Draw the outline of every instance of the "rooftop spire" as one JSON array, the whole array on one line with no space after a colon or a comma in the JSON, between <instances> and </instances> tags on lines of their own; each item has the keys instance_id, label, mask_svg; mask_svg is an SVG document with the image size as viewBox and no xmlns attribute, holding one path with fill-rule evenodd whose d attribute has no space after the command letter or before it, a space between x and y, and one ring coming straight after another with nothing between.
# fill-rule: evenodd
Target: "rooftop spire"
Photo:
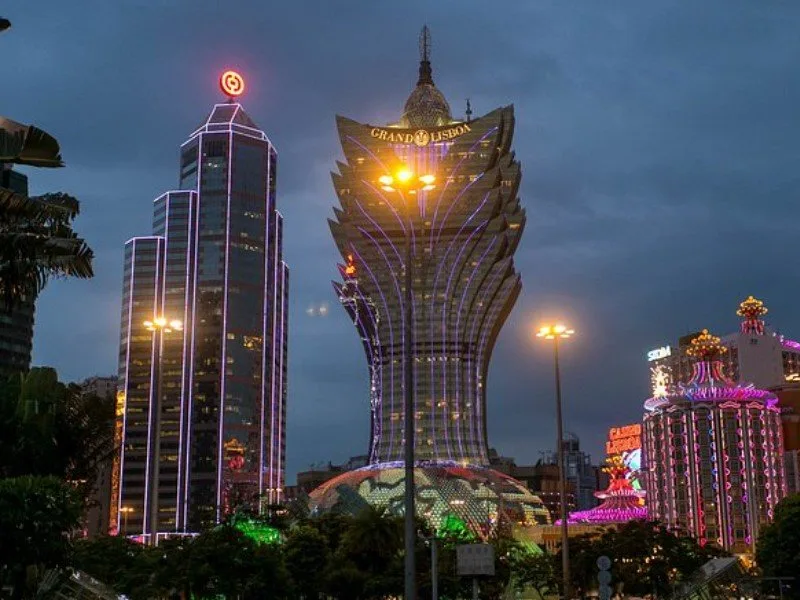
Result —
<instances>
[{"instance_id":1,"label":"rooftop spire","mask_svg":"<svg viewBox=\"0 0 800 600\"><path fill-rule=\"evenodd\" d=\"M433 85L432 74L432 70L430 62L431 42L431 38L430 31L427 25L424 25L421 31L419 39L420 60L419 77L417 86L425 84Z\"/></svg>"}]
</instances>

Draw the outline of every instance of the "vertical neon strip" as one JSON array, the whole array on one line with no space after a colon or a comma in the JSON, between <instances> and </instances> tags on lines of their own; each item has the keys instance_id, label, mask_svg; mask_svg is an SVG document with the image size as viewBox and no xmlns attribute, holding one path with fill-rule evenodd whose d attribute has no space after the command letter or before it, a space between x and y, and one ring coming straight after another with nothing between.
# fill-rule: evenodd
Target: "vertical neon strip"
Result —
<instances>
[{"instance_id":1,"label":"vertical neon strip","mask_svg":"<svg viewBox=\"0 0 800 600\"><path fill-rule=\"evenodd\" d=\"M377 278L370 268L368 264L354 247L352 250L360 265L364 267L375 285L381 297L382 302L387 315L391 315L386 297ZM391 396L391 408L390 413L394 411L394 370L393 366L394 360L394 345L395 345L393 332L392 319L387 316L387 322L389 330L389 345L391 356L390 366ZM388 457L393 459L392 454L394 431L394 426L390 416L391 429L389 443L389 452ZM381 411L383 414L383 402L384 398L382 385L381 394ZM381 379L383 383L383 358L381 355ZM382 443L381 448L385 448ZM384 456L384 461L388 456Z\"/></svg>"},{"instance_id":2,"label":"vertical neon strip","mask_svg":"<svg viewBox=\"0 0 800 600\"><path fill-rule=\"evenodd\" d=\"M191 487L190 483L192 450L191 446L193 405L194 399L194 380L196 336L196 318L200 228L201 206L202 197L200 193L200 188L202 172L202 151L203 137L201 133L198 137L197 149L198 155L198 168L196 182L196 201L195 222L193 231L190 223L190 237L187 244L187 249L191 248L193 264L193 274L191 302L192 317L191 322L191 332L187 413L187 428L185 473L184 478L185 482L184 515L184 530L188 529L188 512L191 499Z\"/></svg>"},{"instance_id":3,"label":"vertical neon strip","mask_svg":"<svg viewBox=\"0 0 800 600\"><path fill-rule=\"evenodd\" d=\"M478 430L483 423L483 407L485 395L485 382L481 381L483 368L486 339L494 322L490 321L491 325L486 327L486 321L488 316L495 313L490 309L484 313L484 318L476 332L479 320L476 316L474 320L470 334L470 340L478 339L475 345L475 353L474 362L471 352L467 362L467 371L469 379L468 391L475 404L473 408L477 417L474 424L478 441L479 451L484 461L488 461L488 453L482 427ZM504 281L501 281L496 290L492 292L499 276L503 275L503 269L497 267L498 262L491 267L494 271L490 283L485 289L481 301L486 302L487 297L501 293Z\"/></svg>"},{"instance_id":4,"label":"vertical neon strip","mask_svg":"<svg viewBox=\"0 0 800 600\"><path fill-rule=\"evenodd\" d=\"M723 465L723 488L720 494L724 494L722 503L725 507L726 519L726 524L723 548L730 549L734 541L733 514L731 490L732 486L730 479L731 474L729 462L730 462L730 454L727 441L726 430L724 423L726 416L723 410L717 408L717 429L721 442Z\"/></svg>"},{"instance_id":5,"label":"vertical neon strip","mask_svg":"<svg viewBox=\"0 0 800 600\"><path fill-rule=\"evenodd\" d=\"M476 234L482 234L489 221L485 221L474 229L463 243L453 263L453 266L449 276L445 290L445 301L442 305L441 332L441 337L443 346L442 351L446 354L448 351L446 345L448 337L447 321L449 304L448 300L451 293L451 286L455 294L455 287L452 286L454 276L458 267L464 268L461 259L465 250ZM460 459L464 460L464 455L463 442L461 434L460 421L457 421L455 435L457 439L459 449ZM443 396L447 399L447 361L442 361ZM455 400L455 410L459 411L458 395L456 389ZM449 425L450 422L446 415L445 421Z\"/></svg>"},{"instance_id":6,"label":"vertical neon strip","mask_svg":"<svg viewBox=\"0 0 800 600\"><path fill-rule=\"evenodd\" d=\"M143 530L141 535L146 536L150 509L149 505L150 479L150 465L152 457L151 439L154 443L159 444L158 433L153 431L153 418L158 408L157 390L155 388L155 355L158 335L152 334L150 370L149 401L145 471ZM153 308L153 320L158 317L158 303L160 287L161 257L161 239L156 239L155 256L156 267L154 279Z\"/></svg>"},{"instance_id":7,"label":"vertical neon strip","mask_svg":"<svg viewBox=\"0 0 800 600\"><path fill-rule=\"evenodd\" d=\"M181 381L179 415L178 471L177 476L176 511L176 531L186 531L186 525L182 509L185 505L183 482L186 468L184 461L184 441L186 422L187 398L191 396L187 392L187 357L189 353L189 340L193 331L194 325L190 318L190 303L191 243L192 217L193 217L195 197L191 191L187 191L188 215L186 230L186 249L184 294L183 335L181 358ZM188 447L185 452L188 456Z\"/></svg>"},{"instance_id":8,"label":"vertical neon strip","mask_svg":"<svg viewBox=\"0 0 800 600\"><path fill-rule=\"evenodd\" d=\"M277 251L272 254L273 266L273 290L271 307L273 320L271 333L272 353L270 358L271 362L271 377L270 381L271 395L270 422L270 430L269 439L270 443L269 466L269 502L271 505L274 501L274 491L277 486L275 480L275 464L274 460L275 446L275 417L276 395L276 372L277 366L276 362L275 349L277 341L277 313L276 309L277 305L278 281L277 273L278 265ZM277 244L280 216L275 212L275 223L273 237L274 245Z\"/></svg>"},{"instance_id":9,"label":"vertical neon strip","mask_svg":"<svg viewBox=\"0 0 800 600\"><path fill-rule=\"evenodd\" d=\"M358 227L359 232L371 241L383 258L387 268L392 272L392 264L378 241L365 229ZM401 314L404 314L404 301L398 280L395 276L391 282L395 289L397 296ZM382 296L383 296L383 291L373 273L358 253L354 249L354 253L358 256L361 263L365 266L372 277ZM392 435L390 439L390 447L389 454L392 460L396 459L393 455L394 433L394 426L392 423ZM392 359L394 359L394 336L390 333L392 336ZM394 397L394 393L392 393L392 412L395 412ZM397 254L397 251L393 244L390 244ZM391 319L389 319L390 328L391 333ZM387 311L390 309L386 303ZM394 387L394 377L392 381ZM389 311L387 314L393 314Z\"/></svg>"},{"instance_id":10,"label":"vertical neon strip","mask_svg":"<svg viewBox=\"0 0 800 600\"><path fill-rule=\"evenodd\" d=\"M709 409L706 418L707 422L711 461L712 481L712 498L717 510L717 536L716 540L719 546L723 547L723 539L722 535L723 527L723 509L722 504L720 478L719 449L718 442L715 436L714 429L714 420L713 409Z\"/></svg>"},{"instance_id":11,"label":"vertical neon strip","mask_svg":"<svg viewBox=\"0 0 800 600\"><path fill-rule=\"evenodd\" d=\"M163 270L161 274L159 287L160 303L160 315L171 320L172 315L166 315L166 298L169 236L171 195L167 192L164 196L165 220L164 231ZM156 434L156 440L159 450L158 454L159 458L157 469L157 489L161 489L162 472L159 465L163 460L161 449L161 439L164 428L163 419L159 418L160 427ZM165 344L163 330L159 334L159 375L163 384L165 377ZM167 394L168 386L164 386L160 393L156 388L157 398L156 408L161 418L163 415L163 407L160 402ZM158 497L153 500L158 504L156 510L160 513L163 495ZM159 517L158 522L159 527L164 524ZM177 496L176 498L176 516L177 514ZM154 533L158 536L158 530Z\"/></svg>"},{"instance_id":12,"label":"vertical neon strip","mask_svg":"<svg viewBox=\"0 0 800 600\"><path fill-rule=\"evenodd\" d=\"M130 349L132 334L132 319L134 282L136 259L136 240L134 239L131 244L131 270L128 285L128 322L127 329L124 390L125 398L125 402L123 414L122 437L120 452L120 457L117 511L117 530L120 531L119 515L123 504L124 484L125 448L127 429L128 400L129 394ZM128 535L127 529L124 535Z\"/></svg>"},{"instance_id":13,"label":"vertical neon strip","mask_svg":"<svg viewBox=\"0 0 800 600\"><path fill-rule=\"evenodd\" d=\"M686 502L688 510L687 515L688 529L694 531L696 537L701 535L700 527L696 519L697 508L695 505L695 499L692 494L694 487L698 482L693 478L691 454L689 442L691 434L689 427L688 416L688 411L683 411L680 416L680 421L682 429L684 443L683 474L687 485L685 486Z\"/></svg>"},{"instance_id":14,"label":"vertical neon strip","mask_svg":"<svg viewBox=\"0 0 800 600\"><path fill-rule=\"evenodd\" d=\"M438 283L448 257L455 246L456 242L467 227L481 210L487 201L490 192L486 192L481 203L462 224L458 232L449 243L438 263L431 293L430 319L429 334L432 344L437 337L434 333L438 328L435 324L438 320L437 315L437 297ZM446 299L441 303L442 319L441 337L439 338L440 352L446 352L445 344L447 339L445 321L448 307L447 298L454 271L464 248L472 236L481 229L480 224L462 245L458 256L454 259L451 271L444 294ZM446 371L441 384L443 405L442 410L442 422L448 459L453 460L453 451L449 437L450 421L448 417L448 408L446 378ZM435 361L431 360L431 376L430 380L432 397L435 396L436 385L435 366ZM470 182L456 197L453 203L458 202L463 194L475 182ZM431 250L433 241L433 230L431 230ZM484 221L482 226L489 222ZM446 369L444 363L442 369ZM432 415L436 413L434 408ZM432 356L434 352L432 347Z\"/></svg>"},{"instance_id":15,"label":"vertical neon strip","mask_svg":"<svg viewBox=\"0 0 800 600\"><path fill-rule=\"evenodd\" d=\"M228 134L227 171L227 197L226 220L225 261L223 292L223 324L220 374L221 378L220 389L219 412L217 482L217 496L216 519L218 523L221 519L221 509L223 493L223 459L225 398L227 377L227 334L228 300L229 269L230 261L231 199L233 149L233 132Z\"/></svg>"},{"instance_id":16,"label":"vertical neon strip","mask_svg":"<svg viewBox=\"0 0 800 600\"><path fill-rule=\"evenodd\" d=\"M750 499L751 487L749 484L749 476L751 469L749 466L749 458L747 451L750 445L749 440L748 414L746 408L742 405L736 413L736 417L738 422L737 435L737 446L739 451L740 471L739 469L740 483L739 497L741 505L744 533L744 537L743 541L747 546L751 545L752 539L751 535L752 529L752 522L750 516Z\"/></svg>"},{"instance_id":17,"label":"vertical neon strip","mask_svg":"<svg viewBox=\"0 0 800 600\"><path fill-rule=\"evenodd\" d=\"M264 464L266 435L266 400L267 387L266 378L267 334L268 296L268 280L270 249L269 230L270 214L269 197L270 193L271 159L270 148L267 144L266 151L266 193L267 199L266 204L264 230L264 265L263 276L264 288L262 300L262 338L261 351L262 355L261 388L259 442L258 486L259 494L259 507L258 514L262 513L265 468Z\"/></svg>"},{"instance_id":18,"label":"vertical neon strip","mask_svg":"<svg viewBox=\"0 0 800 600\"><path fill-rule=\"evenodd\" d=\"M668 471L671 477L667 477L667 497L669 509L669 522L674 526L678 524L677 514L673 483L676 479L678 474L675 468L673 453L673 441L671 433L671 419L669 413L664 413L665 427L663 428L665 455Z\"/></svg>"},{"instance_id":19,"label":"vertical neon strip","mask_svg":"<svg viewBox=\"0 0 800 600\"><path fill-rule=\"evenodd\" d=\"M283 416L285 408L284 383L284 373L285 365L284 363L286 326L288 323L288 316L286 312L285 300L287 293L287 272L288 268L285 263L282 263L281 273L282 277L281 294L281 322L280 335L276 340L280 354L279 382L280 380L279 405L278 448L278 466L277 471L278 477L278 481L276 497L276 502L280 503L281 494L284 486L283 466L283 437L284 427Z\"/></svg>"}]
</instances>

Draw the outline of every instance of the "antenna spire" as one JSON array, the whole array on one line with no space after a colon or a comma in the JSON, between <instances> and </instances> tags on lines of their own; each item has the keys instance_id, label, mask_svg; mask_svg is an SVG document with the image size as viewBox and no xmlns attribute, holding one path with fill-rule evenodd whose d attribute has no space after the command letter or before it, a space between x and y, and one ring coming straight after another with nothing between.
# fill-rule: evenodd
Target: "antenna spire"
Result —
<instances>
[{"instance_id":1,"label":"antenna spire","mask_svg":"<svg viewBox=\"0 0 800 600\"><path fill-rule=\"evenodd\" d=\"M472 122L471 121L472 112L470 100L468 97L466 100L466 112L465 110L466 118L466 122L468 123Z\"/></svg>"},{"instance_id":2,"label":"antenna spire","mask_svg":"<svg viewBox=\"0 0 800 600\"><path fill-rule=\"evenodd\" d=\"M418 86L425 84L433 85L431 63L430 65L431 42L431 37L430 30L427 25L423 25L419 38L420 64L419 73Z\"/></svg>"}]
</instances>

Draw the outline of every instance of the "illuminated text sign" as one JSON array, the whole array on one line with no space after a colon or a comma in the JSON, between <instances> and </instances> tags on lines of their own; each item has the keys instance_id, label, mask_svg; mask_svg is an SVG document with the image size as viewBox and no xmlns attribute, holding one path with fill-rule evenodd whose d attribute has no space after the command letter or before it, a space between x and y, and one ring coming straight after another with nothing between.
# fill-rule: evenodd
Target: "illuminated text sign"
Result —
<instances>
[{"instance_id":1,"label":"illuminated text sign","mask_svg":"<svg viewBox=\"0 0 800 600\"><path fill-rule=\"evenodd\" d=\"M608 440L606 444L606 451L608 455L620 454L641 448L641 424L632 424L627 426L612 428L609 431Z\"/></svg>"},{"instance_id":2,"label":"illuminated text sign","mask_svg":"<svg viewBox=\"0 0 800 600\"><path fill-rule=\"evenodd\" d=\"M670 346L662 346L664 347L657 348L650 351L647 354L648 361L653 361L667 357L671 355L671 350Z\"/></svg>"},{"instance_id":3,"label":"illuminated text sign","mask_svg":"<svg viewBox=\"0 0 800 600\"><path fill-rule=\"evenodd\" d=\"M449 140L471 132L471 126L465 123L449 127L429 130L423 129L419 129L414 131L386 129L375 127L371 128L370 133L371 137L388 142L406 144L414 144L420 147L426 146L430 143L434 143Z\"/></svg>"}]
</instances>

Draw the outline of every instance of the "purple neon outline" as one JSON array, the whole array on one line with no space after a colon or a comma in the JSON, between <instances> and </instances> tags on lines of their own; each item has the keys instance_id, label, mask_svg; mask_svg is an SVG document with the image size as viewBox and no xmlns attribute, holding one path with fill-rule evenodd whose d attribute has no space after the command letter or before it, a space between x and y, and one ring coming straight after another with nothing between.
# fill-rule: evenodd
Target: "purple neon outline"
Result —
<instances>
[{"instance_id":1,"label":"purple neon outline","mask_svg":"<svg viewBox=\"0 0 800 600\"><path fill-rule=\"evenodd\" d=\"M488 224L490 220L487 220L478 225L474 229L463 243L460 250L453 263L452 269L445 290L445 298L449 297L453 277L460 263L462 270L464 265L461 261L461 257L474 236L478 234L482 235L485 228ZM443 304L441 321L442 327L441 334L443 339L446 343L447 337L447 319L448 313L446 304ZM442 389L443 393L443 397L447 398L447 360L442 365L443 384ZM458 439L459 448L462 460L464 459L463 442L460 433L460 422L457 420L455 434ZM456 391L455 403L456 401L456 411L460 413L460 406L458 402L458 397ZM446 425L451 424L446 420Z\"/></svg>"},{"instance_id":2,"label":"purple neon outline","mask_svg":"<svg viewBox=\"0 0 800 600\"><path fill-rule=\"evenodd\" d=\"M487 345L486 341L489 333L493 328L494 325L500 317L498 308L493 304L489 309L481 325L481 338L479 347L480 351L476 365L483 367L484 364L488 364L488 358L484 360ZM516 276L502 278L494 295L509 293L503 289L506 286L513 286L516 280ZM486 381L483 381L482 392L478 400L479 423L484 424L483 409L483 404L485 400L486 390ZM478 437L480 441L480 446L482 450L482 456L488 457L488 450L482 430ZM497 273L502 273L504 269L499 268Z\"/></svg>"},{"instance_id":3,"label":"purple neon outline","mask_svg":"<svg viewBox=\"0 0 800 600\"><path fill-rule=\"evenodd\" d=\"M371 234L361 227L357 227L358 231L371 240L383 258L385 263L391 271L392 265L382 247ZM390 283L390 286L393 282L399 303L401 314L404 314L404 300L399 285L398 278L394 277ZM390 447L389 456L393 454L394 437L395 425L391 425L392 435L390 442ZM394 370L392 366L392 412L394 412ZM390 337L392 341L392 357L394 357L394 337L390 326ZM390 239L389 241L390 245L394 246ZM413 304L412 306L412 320L413 318ZM376 280L376 286L380 287ZM403 361L408 364L411 361ZM372 271L368 269L372 276ZM402 340L405 335L404 330ZM363 258L360 262L364 263ZM382 288L380 293L383 295ZM388 310L388 303L386 309Z\"/></svg>"},{"instance_id":4,"label":"purple neon outline","mask_svg":"<svg viewBox=\"0 0 800 600\"><path fill-rule=\"evenodd\" d=\"M264 272L263 279L264 283L262 303L262 329L261 390L259 442L258 488L259 492L259 514L261 514L261 500L263 496L265 469L264 461L265 457L266 431L266 396L267 392L266 381L266 354L268 306L268 275L270 257L269 242L270 221L269 206L269 193L271 172L270 163L270 148L266 147L266 184L267 210L265 216L264 231L265 235L264 244Z\"/></svg>"},{"instance_id":5,"label":"purple neon outline","mask_svg":"<svg viewBox=\"0 0 800 600\"><path fill-rule=\"evenodd\" d=\"M176 487L175 526L175 532L180 531L181 517L179 508L181 504L182 478L183 460L182 462L185 413L186 381L186 364L188 333L188 285L189 257L188 228L190 227L192 211L191 191L184 191L188 196L189 216L187 222L187 243L186 248L184 298L183 326L183 337L181 349L181 372L179 414L179 431Z\"/></svg>"},{"instance_id":6,"label":"purple neon outline","mask_svg":"<svg viewBox=\"0 0 800 600\"><path fill-rule=\"evenodd\" d=\"M478 450L483 460L488 460L483 439L482 430L478 431L477 427L481 424L482 412L482 399L485 392L485 387L481 387L482 392L478 393L477 382L477 373L473 374L473 362L477 369L479 360L482 356L485 350L482 345L486 337L482 335L484 319L493 311L490 305L485 312L482 319L478 319L477 313L472 320L472 326L470 332L470 340L476 340L474 353L470 353L467 363L467 368L469 376L469 386L468 390L475 403L473 426L475 430L475 437L479 440ZM481 303L485 303L487 297L498 293L506 279L499 278L504 270L501 262L494 262L487 277L491 277L490 284L482 289ZM475 339L480 336L480 342Z\"/></svg>"},{"instance_id":7,"label":"purple neon outline","mask_svg":"<svg viewBox=\"0 0 800 600\"><path fill-rule=\"evenodd\" d=\"M233 132L229 132L228 137L227 171L228 169L227 188L226 226L225 251L225 268L223 290L223 324L220 375L221 379L220 388L218 440L217 491L216 522L220 521L221 517L223 466L224 411L227 375L227 322L229 270L230 260L231 197L233 150Z\"/></svg>"},{"instance_id":8,"label":"purple neon outline","mask_svg":"<svg viewBox=\"0 0 800 600\"><path fill-rule=\"evenodd\" d=\"M128 321L126 345L125 372L125 403L122 418L122 437L121 437L119 474L117 512L117 532L121 531L122 527L119 516L121 512L122 505L124 469L125 461L125 445L127 428L128 401L130 358L130 349L132 334L133 290L135 271L136 255L135 251L136 243L136 238L129 242L131 250L131 270L128 285Z\"/></svg>"},{"instance_id":9,"label":"purple neon outline","mask_svg":"<svg viewBox=\"0 0 800 600\"><path fill-rule=\"evenodd\" d=\"M182 482L185 468L184 449L188 455L188 450L185 446L184 436L188 435L185 430L187 426L187 403L191 397L191 393L187 391L187 358L189 354L190 338L193 339L194 322L189 323L190 302L191 298L189 288L191 265L192 220L196 202L196 194L191 190L182 190L187 196L189 209L186 227L186 249L184 299L184 316L183 339L181 355L181 388L179 418L178 468L176 486L176 513L175 520L176 531L186 531L186 525L180 510L184 503L182 492L186 493Z\"/></svg>"},{"instance_id":10,"label":"purple neon outline","mask_svg":"<svg viewBox=\"0 0 800 600\"><path fill-rule=\"evenodd\" d=\"M435 205L433 217L431 223L431 230L430 245L431 253L433 250L433 232L435 228L438 216L439 207L445 192L451 182L447 181L441 191ZM477 146L493 133L499 130L499 126L495 126L490 129L470 147L468 152L472 152L476 146ZM456 203L460 196L484 175L487 171L483 171L475 180L468 183L461 191L451 204L450 209ZM463 156L450 172L451 177L455 176L459 171L463 163L467 160L467 156ZM437 244L441 231L441 226L437 238ZM447 215L442 221L446 222Z\"/></svg>"},{"instance_id":11,"label":"purple neon outline","mask_svg":"<svg viewBox=\"0 0 800 600\"><path fill-rule=\"evenodd\" d=\"M272 316L273 321L271 337L273 342L271 360L271 371L270 386L271 392L270 417L270 430L269 441L270 445L269 458L269 502L272 503L274 499L274 491L276 487L274 463L275 441L275 430L276 372L275 341L277 333L277 312L276 310L278 294L278 286L277 279L278 263L277 252L275 252L273 258L273 277ZM280 228L279 222L281 218L276 210L273 236L277 241Z\"/></svg>"},{"instance_id":12,"label":"purple neon outline","mask_svg":"<svg viewBox=\"0 0 800 600\"><path fill-rule=\"evenodd\" d=\"M147 534L147 526L150 509L148 500L149 500L150 466L151 458L151 442L154 412L157 410L154 400L154 396L158 393L154 389L154 372L156 341L156 335L152 335L150 365L150 383L148 393L149 407L148 416L144 492L143 528L142 537ZM158 300L159 296L161 263L160 248L162 238L156 237L156 270L154 276L153 317L155 319L158 315ZM155 443L159 443L158 439Z\"/></svg>"},{"instance_id":13,"label":"purple neon outline","mask_svg":"<svg viewBox=\"0 0 800 600\"><path fill-rule=\"evenodd\" d=\"M475 276L478 272L483 262L488 254L492 249L499 238L498 236L491 236L489 244L481 256L478 261L478 265L474 267L467 283L464 287L457 315L455 330L455 342L457 348L458 344L461 318L465 299ZM456 401L457 410L460 405L458 401L460 390L460 383L461 373L463 366L459 359L455 371L455 379ZM470 440L470 450L474 449L474 443L473 428L469 426ZM460 435L460 411L459 413L459 421L457 421L457 435ZM475 297L480 291L480 285L475 291ZM475 413L473 407L472 413L473 419Z\"/></svg>"},{"instance_id":14,"label":"purple neon outline","mask_svg":"<svg viewBox=\"0 0 800 600\"><path fill-rule=\"evenodd\" d=\"M281 275L282 279L281 288L281 320L280 335L275 339L275 343L280 345L280 358L279 379L280 383L279 402L279 410L278 445L277 449L278 461L277 476L278 474L278 485L276 488L276 502L280 504L280 498L284 487L283 466L283 452L282 447L284 426L283 417L285 407L284 392L284 360L285 350L284 337L288 323L288 314L286 310L285 302L287 294L287 283L288 265L281 259Z\"/></svg>"},{"instance_id":15,"label":"purple neon outline","mask_svg":"<svg viewBox=\"0 0 800 600\"><path fill-rule=\"evenodd\" d=\"M440 275L450 253L460 235L482 209L489 197L489 193L487 191L481 203L462 224L458 232L449 243L444 253L438 262L437 269L432 288L430 309L431 317L429 323L428 331L431 342L431 357L435 356L433 346L435 337L434 333L436 329L435 322L437 310L437 294ZM449 458L453 457L449 434L450 422L447 417L446 380L446 375L442 382L442 397L445 401L445 405L442 409L443 419L443 429L445 436L444 444ZM436 387L435 363L431 360L431 392L432 400L436 395L435 391ZM432 405L431 416L432 429L436 431L435 417L437 412L436 407ZM447 300L447 288L445 294L445 299L441 304L442 314L446 314ZM438 436L434 436L434 452L438 457ZM447 337L445 332L440 340L443 351ZM454 271L458 258L456 258L452 267ZM469 240L462 243L462 249ZM456 200L460 198L460 193Z\"/></svg>"},{"instance_id":16,"label":"purple neon outline","mask_svg":"<svg viewBox=\"0 0 800 600\"><path fill-rule=\"evenodd\" d=\"M170 193L166 193L161 196L164 197L165 220L164 221L164 232L163 271L159 289L160 301L160 312L163 318L166 308L166 296L168 261L169 227L170 207ZM165 352L164 333L162 329L159 333L160 344L159 349L159 366L160 376L163 382L164 376L164 364ZM158 481L159 490L161 486L162 473L160 464L163 460L160 450L163 445L162 442L163 422L161 422L161 429L157 432L157 442L159 450ZM156 409L163 417L163 406L160 404L166 395L166 390L162 390L160 395L156 404ZM161 498L158 498L157 507L157 511L160 515L161 503ZM159 532L155 532L157 537Z\"/></svg>"},{"instance_id":17,"label":"purple neon outline","mask_svg":"<svg viewBox=\"0 0 800 600\"><path fill-rule=\"evenodd\" d=\"M183 502L184 515L183 526L186 531L188 524L188 514L190 498L191 454L192 421L194 390L195 355L196 340L195 336L197 297L198 267L199 260L198 255L199 247L201 206L202 198L200 194L200 187L202 171L202 156L203 134L198 134L197 151L198 170L196 180L196 206L195 225L187 245L187 251L193 248L193 281L192 304L192 339L190 349L190 360L188 405L186 446L187 450L184 477L184 486L185 494ZM191 231L191 221L189 225Z\"/></svg>"},{"instance_id":18,"label":"purple neon outline","mask_svg":"<svg viewBox=\"0 0 800 600\"><path fill-rule=\"evenodd\" d=\"M354 322L362 338L366 343L366 351L370 369L370 379L371 417L373 425L373 438L370 445L370 463L377 462L377 448L382 438L383 423L382 396L382 369L380 365L380 361L376 361L376 356L380 357L368 334L368 330L365 325L366 321L361 316L362 311L358 310L358 298L366 308L376 336L378 347L380 344L380 340L376 318L372 308L357 283L356 278L355 293L359 296L355 299L356 307L353 311ZM343 301L347 299L343 296L344 286L335 282L334 286L340 298L340 302L347 308ZM372 391L376 376L381 378L380 391Z\"/></svg>"},{"instance_id":19,"label":"purple neon outline","mask_svg":"<svg viewBox=\"0 0 800 600\"><path fill-rule=\"evenodd\" d=\"M390 343L389 348L391 353L390 368L391 393L390 400L391 407L390 412L394 412L394 363L395 349L392 319L387 317L386 321L388 325L389 331ZM383 302L387 315L391 314L389 308L385 293L370 267L355 247L353 247L352 251L358 259L360 264L366 269L373 281ZM389 442L389 456L393 455L393 449L395 429L392 423L389 428L391 432ZM383 371L384 367L383 354L382 352L380 365L382 382L383 380ZM385 388L381 388L381 403L383 406Z\"/></svg>"}]
</instances>

